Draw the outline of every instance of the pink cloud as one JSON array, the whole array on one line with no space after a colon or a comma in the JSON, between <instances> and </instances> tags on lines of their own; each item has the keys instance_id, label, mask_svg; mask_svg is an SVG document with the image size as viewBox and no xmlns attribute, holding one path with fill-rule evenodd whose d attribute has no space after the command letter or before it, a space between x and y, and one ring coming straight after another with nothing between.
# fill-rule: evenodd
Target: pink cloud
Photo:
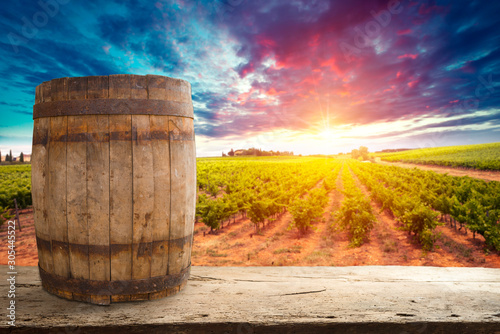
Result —
<instances>
[{"instance_id":1,"label":"pink cloud","mask_svg":"<svg viewBox=\"0 0 500 334\"><path fill-rule=\"evenodd\" d=\"M409 34L413 31L410 29L403 29L405 30L401 30L397 32L397 35L404 35Z\"/></svg>"},{"instance_id":2,"label":"pink cloud","mask_svg":"<svg viewBox=\"0 0 500 334\"><path fill-rule=\"evenodd\" d=\"M418 56L418 54L406 54L398 56L398 59L402 59L407 58L416 59Z\"/></svg>"}]
</instances>

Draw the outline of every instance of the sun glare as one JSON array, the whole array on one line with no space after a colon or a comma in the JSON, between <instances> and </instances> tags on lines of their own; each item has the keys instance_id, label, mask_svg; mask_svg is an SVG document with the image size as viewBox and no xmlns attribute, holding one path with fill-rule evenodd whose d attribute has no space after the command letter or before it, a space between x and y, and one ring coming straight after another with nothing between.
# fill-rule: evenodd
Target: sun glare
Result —
<instances>
[{"instance_id":1,"label":"sun glare","mask_svg":"<svg viewBox=\"0 0 500 334\"><path fill-rule=\"evenodd\" d=\"M319 133L319 137L325 140L331 140L337 138L338 138L338 136L336 132L331 129L325 129Z\"/></svg>"}]
</instances>

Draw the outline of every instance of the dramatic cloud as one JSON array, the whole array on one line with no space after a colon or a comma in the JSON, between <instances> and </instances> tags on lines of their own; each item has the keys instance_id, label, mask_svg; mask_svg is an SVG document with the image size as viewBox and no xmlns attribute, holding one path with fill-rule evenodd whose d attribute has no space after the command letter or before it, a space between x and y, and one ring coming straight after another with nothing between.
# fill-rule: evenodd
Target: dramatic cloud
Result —
<instances>
[{"instance_id":1,"label":"dramatic cloud","mask_svg":"<svg viewBox=\"0 0 500 334\"><path fill-rule=\"evenodd\" d=\"M6 3L0 15L0 54L4 60L0 66L1 109L4 120L1 128L0 149L6 149L6 124L16 126L19 137L29 138L34 87L44 81L59 77L125 73L166 75L188 80L192 84L199 155L219 155L221 151L253 145L269 149L293 150L297 153L328 153L348 150L361 144L368 145L371 149L461 144L500 140L499 108L500 102L500 3L475 1L424 1L230 0L203 1L199 0L132 1L120 2L93 0L79 3L59 0L43 0L28 6L15 2Z\"/></svg>"}]
</instances>

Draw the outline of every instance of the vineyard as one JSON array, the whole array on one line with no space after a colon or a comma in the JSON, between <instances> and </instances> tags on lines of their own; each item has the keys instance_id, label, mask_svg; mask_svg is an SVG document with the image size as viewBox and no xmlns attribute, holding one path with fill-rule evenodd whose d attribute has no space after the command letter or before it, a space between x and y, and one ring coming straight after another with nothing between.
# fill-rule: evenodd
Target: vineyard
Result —
<instances>
[{"instance_id":1,"label":"vineyard","mask_svg":"<svg viewBox=\"0 0 500 334\"><path fill-rule=\"evenodd\" d=\"M0 213L4 212L6 209L14 207L14 198L16 199L20 208L26 208L32 204L31 197L31 165L12 165L10 166L0 166Z\"/></svg>"},{"instance_id":2,"label":"vineyard","mask_svg":"<svg viewBox=\"0 0 500 334\"><path fill-rule=\"evenodd\" d=\"M500 143L492 143L490 144L485 144L457 146L430 148L410 150L401 152L380 154L381 160L392 162L402 162L443 166L470 168L481 170L500 170Z\"/></svg>"},{"instance_id":3,"label":"vineyard","mask_svg":"<svg viewBox=\"0 0 500 334\"><path fill-rule=\"evenodd\" d=\"M198 164L198 192L197 217L214 231L220 228L224 221L230 222L238 214L249 217L257 233L267 220L268 224L288 210L292 216L289 228L296 228L303 233L322 217L327 200L327 193L334 189L338 173L342 169L342 177L344 200L339 210L330 214L332 222L341 229L348 232L352 246L359 246L369 239L369 234L375 221L370 202L355 183L354 178L358 178L369 190L371 199L378 203L382 210L389 210L404 230L413 235L424 250L432 250L437 236L434 231L437 226L448 222L459 229L483 236L487 245L500 251L500 182L487 182L466 177L461 178L425 171L360 162L350 159L308 159L260 160L236 160L226 161L218 159L200 160Z\"/></svg>"},{"instance_id":4,"label":"vineyard","mask_svg":"<svg viewBox=\"0 0 500 334\"><path fill-rule=\"evenodd\" d=\"M386 264L400 264L402 259L406 263L434 265L458 265L449 253L460 253L460 263L485 263L488 256L493 266L500 266L500 182L489 182L468 177L456 177L429 171L362 162L349 158L297 157L278 157L201 158L197 160L197 199L193 263L216 265L343 265L376 264L378 260L398 256L398 261L382 260ZM12 207L13 198L17 198L22 208L31 205L30 184L30 166L5 166L0 169L2 184L0 201L3 207ZM428 252L431 258L440 258L439 262L423 262L420 255Z\"/></svg>"}]
</instances>

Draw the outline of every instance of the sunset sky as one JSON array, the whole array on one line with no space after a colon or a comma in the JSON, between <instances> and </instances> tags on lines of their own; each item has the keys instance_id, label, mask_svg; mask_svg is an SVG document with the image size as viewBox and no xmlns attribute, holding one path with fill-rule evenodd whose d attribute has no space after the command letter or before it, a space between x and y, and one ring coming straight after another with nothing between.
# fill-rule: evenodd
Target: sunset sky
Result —
<instances>
[{"instance_id":1,"label":"sunset sky","mask_svg":"<svg viewBox=\"0 0 500 334\"><path fill-rule=\"evenodd\" d=\"M0 113L0 149L3 155L11 148L15 154L31 152L32 114L35 87L42 82L61 77L118 74L159 74L188 80L192 86L198 156L217 156L232 149L255 147L270 150L286 150L306 154L346 152L361 145L369 146L370 151L388 148L442 146L493 142L500 141L500 1L405 1L239 0L191 1L187 0L147 1L96 1L42 0L3 2L0 17Z\"/></svg>"}]
</instances>

